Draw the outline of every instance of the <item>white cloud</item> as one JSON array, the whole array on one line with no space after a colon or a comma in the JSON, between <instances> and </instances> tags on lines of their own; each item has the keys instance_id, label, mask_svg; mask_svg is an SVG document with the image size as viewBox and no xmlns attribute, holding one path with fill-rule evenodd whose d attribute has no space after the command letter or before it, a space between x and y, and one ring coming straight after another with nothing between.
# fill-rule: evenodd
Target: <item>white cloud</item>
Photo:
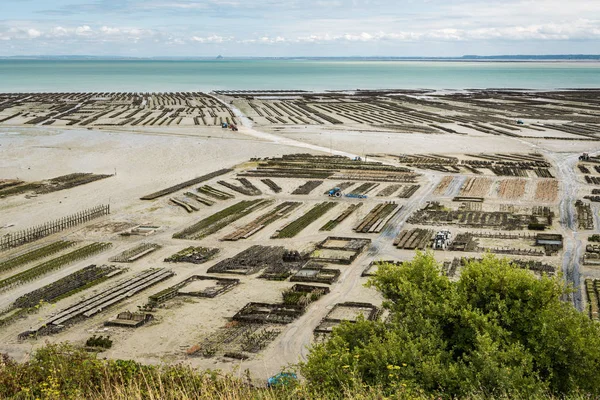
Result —
<instances>
[{"instance_id":1,"label":"white cloud","mask_svg":"<svg viewBox=\"0 0 600 400\"><path fill-rule=\"evenodd\" d=\"M516 26L467 29L446 28L418 31L345 33L339 34L329 33L313 34L306 36L300 36L294 41L312 43L337 42L365 42L396 41L400 42L411 41L467 41L490 40L524 41L537 40L565 41L570 40L600 40L600 25L599 21L579 20L574 22Z\"/></svg>"},{"instance_id":2,"label":"white cloud","mask_svg":"<svg viewBox=\"0 0 600 400\"><path fill-rule=\"evenodd\" d=\"M355 33L334 34L327 33L323 34L314 34L307 36L300 36L294 41L299 42L316 43L333 42L364 42L387 41L412 41L417 40L423 37L422 34L411 32L390 33L380 32L372 33L364 32L353 34Z\"/></svg>"},{"instance_id":3,"label":"white cloud","mask_svg":"<svg viewBox=\"0 0 600 400\"><path fill-rule=\"evenodd\" d=\"M254 11L249 4L232 0L144 0L143 5L162 16L168 7L178 8L180 17L174 14L157 22L153 19L127 17L104 20L102 14L82 21L100 21L96 23L74 23L67 20L0 20L0 39L5 44L0 53L8 53L8 41L24 55L34 50L58 49L55 54L65 54L76 48L94 51L96 43L105 45L105 49L120 49L124 52L137 52L149 55L167 55L176 46L182 54L209 52L220 44L219 52L235 55L254 53L258 55L285 54L295 55L346 54L365 54L374 49L387 52L391 55L403 55L402 49L410 49L411 55L426 54L430 49L471 54L481 50L492 53L502 48L518 53L525 49L536 51L546 46L562 53L574 51L597 52L600 47L600 0L573 0L567 5L561 0L505 0L501 6L474 0L443 0L411 1L408 8L406 0L397 0L396 13L384 12L390 9L391 0L352 0L352 7L337 0L282 0L277 4L272 0L256 5L266 13L249 19L246 14ZM213 18L203 11L194 14L191 10L211 6L233 11L230 16ZM285 10L278 18L271 18L266 24L267 16L272 16L273 9ZM366 6L364 15L358 14L355 4ZM306 10L310 4L315 9L307 15L295 11ZM244 12L234 17L235 11L240 9Z\"/></svg>"},{"instance_id":4,"label":"white cloud","mask_svg":"<svg viewBox=\"0 0 600 400\"><path fill-rule=\"evenodd\" d=\"M213 44L217 44L226 42L231 41L235 38L231 37L225 37L217 35L213 35L206 37L192 36L191 40L195 42L202 43Z\"/></svg>"},{"instance_id":5,"label":"white cloud","mask_svg":"<svg viewBox=\"0 0 600 400\"><path fill-rule=\"evenodd\" d=\"M236 42L243 44L250 44L254 43L265 44L275 44L289 42L287 41L289 40L282 36L277 36L273 37L267 36L261 36L261 37L249 39L239 40Z\"/></svg>"},{"instance_id":6,"label":"white cloud","mask_svg":"<svg viewBox=\"0 0 600 400\"><path fill-rule=\"evenodd\" d=\"M33 40L38 38L42 36L42 32L38 29L27 27L12 27L2 32L0 32L0 36L5 40Z\"/></svg>"},{"instance_id":7,"label":"white cloud","mask_svg":"<svg viewBox=\"0 0 600 400\"><path fill-rule=\"evenodd\" d=\"M600 21L584 19L560 23L555 22L544 24L516 25L503 27L467 28L446 28L425 30L397 31L371 31L343 32L327 31L292 37L280 35L259 35L245 39L238 39L232 35L211 34L206 36L196 35L188 37L173 32L169 33L146 29L128 27L104 26L97 28L86 25L72 27L56 26L46 29L35 27L14 27L0 31L1 40L61 40L69 38L78 38L82 40L107 40L114 41L141 40L145 38L164 43L183 43L187 41L205 44L220 44L229 42L263 44L303 43L356 42L403 42L500 40L509 41L541 41L596 40L600 39Z\"/></svg>"},{"instance_id":8,"label":"white cloud","mask_svg":"<svg viewBox=\"0 0 600 400\"><path fill-rule=\"evenodd\" d=\"M66 29L60 26L58 26L51 29L48 34L51 36L58 37L63 37L68 35L69 33L70 32Z\"/></svg>"},{"instance_id":9,"label":"white cloud","mask_svg":"<svg viewBox=\"0 0 600 400\"><path fill-rule=\"evenodd\" d=\"M42 34L41 32L36 29L31 28L27 30L27 33L30 38L37 38L41 36Z\"/></svg>"},{"instance_id":10,"label":"white cloud","mask_svg":"<svg viewBox=\"0 0 600 400\"><path fill-rule=\"evenodd\" d=\"M90 26L84 25L85 26L80 26L76 28L75 27L75 32L77 35L86 36L92 34L92 30Z\"/></svg>"},{"instance_id":11,"label":"white cloud","mask_svg":"<svg viewBox=\"0 0 600 400\"><path fill-rule=\"evenodd\" d=\"M100 29L100 30L103 34L110 35L117 35L122 33L121 29L113 27L103 26Z\"/></svg>"}]
</instances>

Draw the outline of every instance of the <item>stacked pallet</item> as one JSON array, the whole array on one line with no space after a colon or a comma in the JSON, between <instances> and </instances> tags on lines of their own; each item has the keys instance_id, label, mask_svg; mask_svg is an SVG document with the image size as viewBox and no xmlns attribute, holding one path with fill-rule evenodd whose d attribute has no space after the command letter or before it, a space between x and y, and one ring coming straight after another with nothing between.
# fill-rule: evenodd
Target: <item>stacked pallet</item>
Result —
<instances>
[{"instance_id":1,"label":"stacked pallet","mask_svg":"<svg viewBox=\"0 0 600 400\"><path fill-rule=\"evenodd\" d=\"M236 221L257 210L271 205L274 201L262 199L248 201L242 201L216 213L174 234L172 238L181 239L194 239L199 240L220 230L231 223Z\"/></svg>"},{"instance_id":2,"label":"stacked pallet","mask_svg":"<svg viewBox=\"0 0 600 400\"><path fill-rule=\"evenodd\" d=\"M196 178L162 190L145 196L140 199L143 200L151 200L170 194L174 193L182 189L208 180L213 178L227 173L233 171L230 169L223 169L197 178Z\"/></svg>"},{"instance_id":3,"label":"stacked pallet","mask_svg":"<svg viewBox=\"0 0 600 400\"><path fill-rule=\"evenodd\" d=\"M194 205L193 205L182 199L178 198L170 198L169 200L174 204L183 208L189 213L191 213L195 211L199 211L199 208Z\"/></svg>"},{"instance_id":4,"label":"stacked pallet","mask_svg":"<svg viewBox=\"0 0 600 400\"><path fill-rule=\"evenodd\" d=\"M217 183L239 193L249 196L258 196L262 194L262 192L248 180L245 178L239 178L238 180L243 186L236 185L225 181L218 181Z\"/></svg>"},{"instance_id":5,"label":"stacked pallet","mask_svg":"<svg viewBox=\"0 0 600 400\"><path fill-rule=\"evenodd\" d=\"M333 189L338 188L343 192L347 189L355 184L355 182L342 182L337 185L333 187L332 187L323 193L325 194L329 194Z\"/></svg>"},{"instance_id":6,"label":"stacked pallet","mask_svg":"<svg viewBox=\"0 0 600 400\"><path fill-rule=\"evenodd\" d=\"M420 187L420 185L406 185L405 184L398 195L399 198L402 198L407 199L411 197L415 194Z\"/></svg>"},{"instance_id":7,"label":"stacked pallet","mask_svg":"<svg viewBox=\"0 0 600 400\"><path fill-rule=\"evenodd\" d=\"M586 183L591 184L600 185L600 178L594 176L586 175L584 176Z\"/></svg>"},{"instance_id":8,"label":"stacked pallet","mask_svg":"<svg viewBox=\"0 0 600 400\"><path fill-rule=\"evenodd\" d=\"M380 233L390 219L400 211L401 207L394 203L383 203L375 206L359 224L353 229L357 232L366 233Z\"/></svg>"},{"instance_id":9,"label":"stacked pallet","mask_svg":"<svg viewBox=\"0 0 600 400\"><path fill-rule=\"evenodd\" d=\"M402 186L401 184L393 184L386 187L377 194L377 197L388 197L392 195L398 191Z\"/></svg>"},{"instance_id":10,"label":"stacked pallet","mask_svg":"<svg viewBox=\"0 0 600 400\"><path fill-rule=\"evenodd\" d=\"M310 180L293 191L292 194L297 195L307 195L311 193L312 191L323 183L323 181L319 180Z\"/></svg>"},{"instance_id":11,"label":"stacked pallet","mask_svg":"<svg viewBox=\"0 0 600 400\"><path fill-rule=\"evenodd\" d=\"M360 195L366 195L380 185L379 184L379 183L370 182L366 182L351 191L351 194Z\"/></svg>"},{"instance_id":12,"label":"stacked pallet","mask_svg":"<svg viewBox=\"0 0 600 400\"><path fill-rule=\"evenodd\" d=\"M208 185L205 185L198 188L197 189L198 192L219 200L224 200L233 199L235 196L231 194L214 188Z\"/></svg>"},{"instance_id":13,"label":"stacked pallet","mask_svg":"<svg viewBox=\"0 0 600 400\"><path fill-rule=\"evenodd\" d=\"M578 229L585 230L594 230L594 216L590 204L582 202L581 200L577 200L575 204L576 209L577 213Z\"/></svg>"},{"instance_id":14,"label":"stacked pallet","mask_svg":"<svg viewBox=\"0 0 600 400\"><path fill-rule=\"evenodd\" d=\"M489 191L493 181L488 178L469 178L460 189L460 196L479 197L485 197Z\"/></svg>"},{"instance_id":15,"label":"stacked pallet","mask_svg":"<svg viewBox=\"0 0 600 400\"><path fill-rule=\"evenodd\" d=\"M171 270L163 269L153 269L144 272L127 281L122 282L96 295L82 301L66 309L61 311L50 319L43 325L58 327L78 317L90 317L100 312L108 307L126 299L147 288L175 275Z\"/></svg>"},{"instance_id":16,"label":"stacked pallet","mask_svg":"<svg viewBox=\"0 0 600 400\"><path fill-rule=\"evenodd\" d=\"M135 247L127 250L109 259L110 262L130 263L135 261L161 248L161 246L157 244L149 243L143 243Z\"/></svg>"},{"instance_id":17,"label":"stacked pallet","mask_svg":"<svg viewBox=\"0 0 600 400\"><path fill-rule=\"evenodd\" d=\"M191 192L185 192L184 195L189 198L193 199L207 206L211 206L215 204L216 202L212 200L203 197Z\"/></svg>"},{"instance_id":18,"label":"stacked pallet","mask_svg":"<svg viewBox=\"0 0 600 400\"><path fill-rule=\"evenodd\" d=\"M545 180L539 181L536 187L535 195L534 200L537 202L555 202L558 198L559 188L559 184L558 180L553 179L551 180Z\"/></svg>"},{"instance_id":19,"label":"stacked pallet","mask_svg":"<svg viewBox=\"0 0 600 400\"><path fill-rule=\"evenodd\" d=\"M598 289L600 289L600 281L587 278L585 281L586 295L587 293L588 309L589 317L593 320L599 320L598 305Z\"/></svg>"},{"instance_id":20,"label":"stacked pallet","mask_svg":"<svg viewBox=\"0 0 600 400\"><path fill-rule=\"evenodd\" d=\"M275 193L280 193L282 190L282 188L277 185L273 180L267 178L265 179L261 179L261 183L262 182L266 185Z\"/></svg>"},{"instance_id":21,"label":"stacked pallet","mask_svg":"<svg viewBox=\"0 0 600 400\"><path fill-rule=\"evenodd\" d=\"M271 238L290 238L295 236L308 226L326 213L338 204L334 202L323 202L316 205L303 215L302 216L286 225L272 235Z\"/></svg>"},{"instance_id":22,"label":"stacked pallet","mask_svg":"<svg viewBox=\"0 0 600 400\"><path fill-rule=\"evenodd\" d=\"M362 203L358 203L356 204L352 204L337 217L334 219L327 222L319 231L330 231L340 224L342 222L351 215L354 211L362 206Z\"/></svg>"},{"instance_id":23,"label":"stacked pallet","mask_svg":"<svg viewBox=\"0 0 600 400\"><path fill-rule=\"evenodd\" d=\"M450 176L444 176L434 191L434 195L440 196L445 194L447 190L454 179L454 177Z\"/></svg>"},{"instance_id":24,"label":"stacked pallet","mask_svg":"<svg viewBox=\"0 0 600 400\"><path fill-rule=\"evenodd\" d=\"M396 238L393 243L398 248L411 250L418 249L424 250L431 242L432 237L434 232L433 230L416 228L411 230L403 230Z\"/></svg>"},{"instance_id":25,"label":"stacked pallet","mask_svg":"<svg viewBox=\"0 0 600 400\"><path fill-rule=\"evenodd\" d=\"M246 239L263 229L266 226L277 220L286 216L302 204L299 202L284 202L260 216L253 221L230 234L224 237L222 240L229 241L236 241L242 239Z\"/></svg>"}]
</instances>

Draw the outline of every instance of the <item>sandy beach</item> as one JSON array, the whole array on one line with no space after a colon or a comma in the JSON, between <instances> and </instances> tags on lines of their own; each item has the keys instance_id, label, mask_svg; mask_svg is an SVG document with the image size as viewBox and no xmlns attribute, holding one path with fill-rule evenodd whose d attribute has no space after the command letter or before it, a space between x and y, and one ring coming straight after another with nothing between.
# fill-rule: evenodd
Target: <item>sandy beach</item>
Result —
<instances>
[{"instance_id":1,"label":"sandy beach","mask_svg":"<svg viewBox=\"0 0 600 400\"><path fill-rule=\"evenodd\" d=\"M600 279L599 267L584 262L588 235L598 231L598 203L583 198L593 194L585 176L598 176L600 141L591 110L582 109L574 94L553 120L537 118L557 111L551 104L539 106L527 95L491 94L507 108L484 109L491 99L451 98L427 105L422 97L374 94L361 98L346 95L285 99L220 93L206 107L188 97L188 111L173 117L174 125L109 126L127 113L110 120L106 113L86 127L80 123L94 114L77 114L78 124L67 126L68 120L47 115L49 106L29 106L31 114L0 122L0 179L40 182L64 175L83 172L112 175L104 179L49 193L25 192L0 197L0 236L11 234L101 204L110 204L111 214L0 253L0 264L59 240L76 242L74 249L95 242L113 243L110 249L66 265L22 284L0 288L0 309L9 312L16 299L90 265L114 264L109 259L142 243L155 243L161 248L133 262L119 265L128 271L74 295L43 305L39 310L0 326L0 351L24 361L32 350L48 342L69 341L81 346L93 334L109 335L115 344L101 357L133 359L149 363L181 362L202 368L221 369L241 374L247 369L261 380L302 359L315 338L313 331L338 303L353 302L381 306L381 298L374 289L363 286L369 279L362 274L374 260L411 260L415 249L399 248L393 241L404 231L416 229L450 229L454 237L471 234L479 249L468 253L452 248L433 250L437 259L450 265L456 257L481 257L486 249L511 249L508 257L547 265L580 288L571 300L582 311L586 301L581 291L585 278ZM191 355L189 350L232 324L232 317L249 302L281 304L283 291L290 289L295 282L260 279L259 274L208 273L208 269L253 246L282 246L308 257L326 237L369 238L371 243L348 265L326 263L326 267L340 270L338 281L326 286L331 290L290 323L265 325L280 332L266 347L239 360L219 354L213 356ZM55 334L21 341L18 334L38 327L58 312L151 268L169 268L176 274L87 318L80 319ZM175 297L152 311L154 319L140 328L106 327L102 323L124 311L136 311L148 302L148 297L195 275L241 279L238 286L213 298ZM272 200L269 205L248 213L200 239L174 239L173 234L244 200ZM238 242L221 240L286 201L301 203L294 210ZM164 259L191 245L220 249L217 256L204 264L166 263ZM309 223L294 236L275 240L272 235L327 200L338 203ZM530 219L544 220L546 233L561 235L561 248L552 251L533 245L535 232L527 229ZM142 196L224 168L234 170L151 201L139 200ZM379 232L359 232L356 228L377 207L390 202L399 206L389 217L373 214L382 223ZM209 198L215 205L207 206L186 195L204 184L231 194L233 199ZM433 201L460 216L444 225L429 214L417 223L414 217ZM353 184L343 194L354 193L363 183L374 183L366 198L329 198L324 192L347 181ZM73 249L0 271L0 282ZM170 100L167 96L160 104L143 100L139 114L149 113L147 121L158 119ZM349 205L363 204L330 232L319 229L339 216ZM123 236L119 234L138 225L156 226L156 232L148 236ZM246 195L219 184L219 180L243 188L243 177L262 194ZM482 222L501 214L527 221L512 226ZM307 195L291 193L310 179L324 182ZM25 111L26 105L18 103L0 110L0 119ZM392 187L419 186L408 198L400 198ZM582 199L591 213L591 226L580 218L584 211L574 204ZM199 209L191 214L168 199L183 199ZM485 238L489 231L523 236L507 240ZM216 111L209 124L193 125L209 108ZM116 104L109 112L131 111L132 105ZM272 179L282 190L277 194L261 179ZM221 128L221 117L235 123L236 130ZM322 156L292 160L280 157L295 154ZM339 167L331 156L350 157ZM591 159L580 161L583 152L590 154ZM33 118L41 118L37 124L25 124ZM355 170L351 160L359 156ZM343 119L349 115L361 121ZM549 93L550 100L561 94ZM390 119L383 124L377 118Z\"/></svg>"}]
</instances>

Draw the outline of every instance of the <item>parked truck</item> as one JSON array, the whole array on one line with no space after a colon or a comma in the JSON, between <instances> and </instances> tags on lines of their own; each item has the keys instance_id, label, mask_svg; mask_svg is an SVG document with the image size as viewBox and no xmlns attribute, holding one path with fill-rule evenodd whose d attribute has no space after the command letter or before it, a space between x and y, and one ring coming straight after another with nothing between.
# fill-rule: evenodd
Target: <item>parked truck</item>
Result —
<instances>
[{"instance_id":1,"label":"parked truck","mask_svg":"<svg viewBox=\"0 0 600 400\"><path fill-rule=\"evenodd\" d=\"M432 246L434 250L446 250L449 244L450 244L451 238L452 236L450 231L448 230L440 230L435 236L433 240L433 246Z\"/></svg>"}]
</instances>

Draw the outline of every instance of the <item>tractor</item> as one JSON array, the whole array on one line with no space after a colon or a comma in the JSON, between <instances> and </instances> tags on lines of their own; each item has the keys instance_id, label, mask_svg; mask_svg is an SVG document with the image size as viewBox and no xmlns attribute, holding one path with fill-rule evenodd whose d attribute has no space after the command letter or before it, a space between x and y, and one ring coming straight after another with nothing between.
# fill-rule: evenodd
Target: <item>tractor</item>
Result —
<instances>
[{"instance_id":1,"label":"tractor","mask_svg":"<svg viewBox=\"0 0 600 400\"><path fill-rule=\"evenodd\" d=\"M341 188L337 187L333 188L334 189L329 190L328 195L330 197L335 197L339 198L342 197L342 193Z\"/></svg>"},{"instance_id":2,"label":"tractor","mask_svg":"<svg viewBox=\"0 0 600 400\"><path fill-rule=\"evenodd\" d=\"M343 194L341 188L337 187L334 188L328 191L328 196L331 197L341 198L342 197L361 199L366 199L368 195L352 193Z\"/></svg>"}]
</instances>

